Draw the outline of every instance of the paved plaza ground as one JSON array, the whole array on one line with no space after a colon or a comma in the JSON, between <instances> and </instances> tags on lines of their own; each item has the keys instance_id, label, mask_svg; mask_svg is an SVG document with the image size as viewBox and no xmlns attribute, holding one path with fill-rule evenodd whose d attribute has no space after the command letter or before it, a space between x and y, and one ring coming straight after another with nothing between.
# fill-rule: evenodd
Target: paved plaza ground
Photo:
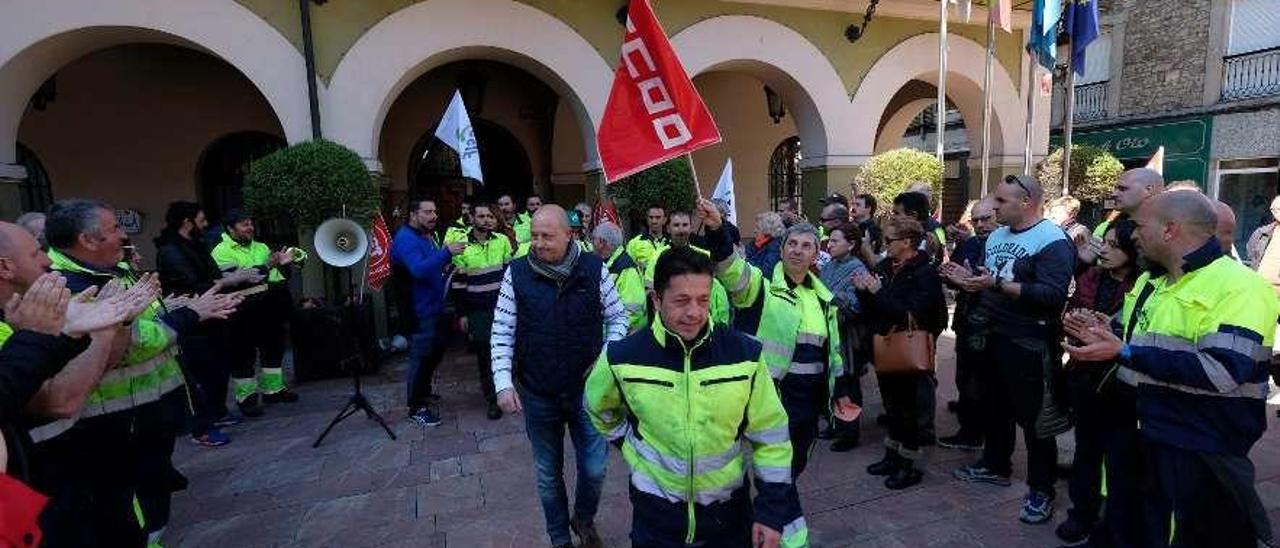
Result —
<instances>
[{"instance_id":1,"label":"paved plaza ground","mask_svg":"<svg viewBox=\"0 0 1280 548\"><path fill-rule=\"evenodd\" d=\"M471 356L453 353L442 368L437 386L443 397L441 426L424 428L407 421L403 403L405 358L390 360L377 375L366 377L366 392L399 437L394 442L375 424L359 415L346 420L315 450L310 444L350 394L349 380L322 381L300 385L301 403L269 408L266 416L229 430L235 442L219 449L198 448L182 439L174 459L190 480L190 489L175 496L172 520L164 541L170 547L438 547L461 548L547 546L529 446L520 416L487 421ZM881 456L883 431L867 420L861 448L838 455L821 442L808 469L798 482L814 546L1043 548L1056 546L1052 525L1028 526L1016 520L1025 486L1002 487L963 484L950 478L951 470L974 459L975 454L943 449L933 450L923 484L894 493L863 469ZM597 523L608 547L626 547L630 518L625 464L613 450ZM1280 522L1280 437L1273 427L1253 450L1261 495L1274 523ZM938 432L944 436L954 431L956 419L942 407L954 395L951 338L940 340ZM872 374L862 379L869 394L869 418L881 410ZM1056 523L1065 518L1067 503L1065 482L1060 482ZM1021 451L1015 458L1015 481L1025 477Z\"/></svg>"}]
</instances>

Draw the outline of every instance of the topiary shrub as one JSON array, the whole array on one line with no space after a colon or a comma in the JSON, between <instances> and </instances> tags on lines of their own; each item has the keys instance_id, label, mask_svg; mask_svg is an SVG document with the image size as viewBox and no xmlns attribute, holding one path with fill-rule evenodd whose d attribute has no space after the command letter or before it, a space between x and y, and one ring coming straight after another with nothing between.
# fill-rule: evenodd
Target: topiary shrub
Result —
<instances>
[{"instance_id":1,"label":"topiary shrub","mask_svg":"<svg viewBox=\"0 0 1280 548\"><path fill-rule=\"evenodd\" d=\"M1117 179L1124 170L1123 164L1105 149L1091 145L1073 144L1072 149L1069 184L1069 194L1085 203L1100 204L1112 194ZM1042 162L1037 166L1036 175L1044 190L1046 199L1051 199L1062 195L1062 163L1063 147L1058 147Z\"/></svg>"},{"instance_id":2,"label":"topiary shrub","mask_svg":"<svg viewBox=\"0 0 1280 548\"><path fill-rule=\"evenodd\" d=\"M632 175L609 185L607 189L608 196L613 201L620 216L624 219L631 219L644 216L648 208L654 206L662 206L668 211L692 211L696 201L696 192L694 188L693 176L687 157L681 156Z\"/></svg>"},{"instance_id":3,"label":"topiary shrub","mask_svg":"<svg viewBox=\"0 0 1280 548\"><path fill-rule=\"evenodd\" d=\"M327 219L342 216L344 207L348 217L368 227L379 208L379 193L374 179L355 152L331 141L320 140L303 142L278 151L253 162L244 187L245 204L253 215L260 218L287 220L300 227L315 227Z\"/></svg>"},{"instance_id":4,"label":"topiary shrub","mask_svg":"<svg viewBox=\"0 0 1280 548\"><path fill-rule=\"evenodd\" d=\"M922 182L929 183L934 201L942 194L943 163L934 155L913 149L902 148L889 151L873 156L863 167L854 178L854 185L858 192L872 194L880 204L892 204L894 198L906 190L914 183Z\"/></svg>"}]
</instances>

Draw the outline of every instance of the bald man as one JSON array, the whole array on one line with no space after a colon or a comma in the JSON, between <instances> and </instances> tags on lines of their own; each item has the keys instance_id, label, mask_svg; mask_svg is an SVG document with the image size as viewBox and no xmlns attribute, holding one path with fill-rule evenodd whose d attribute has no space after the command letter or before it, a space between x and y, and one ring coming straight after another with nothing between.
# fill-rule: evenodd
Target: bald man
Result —
<instances>
[{"instance_id":1,"label":"bald man","mask_svg":"<svg viewBox=\"0 0 1280 548\"><path fill-rule=\"evenodd\" d=\"M1144 201L1135 217L1138 248L1147 267L1127 296L1121 316L1123 338L1098 321L1067 321L1066 330L1078 343L1066 347L1079 362L1118 363L1117 379L1135 387L1136 415L1128 420L1130 429L1140 427L1142 450L1128 449L1129 456L1142 455L1137 467L1113 466L1113 448L1108 446L1108 480L1143 473L1155 488L1141 497L1145 537L1166 546L1254 546L1260 540L1269 545L1271 529L1254 487L1254 468L1247 454L1266 429L1267 372L1280 304L1271 286L1256 272L1224 255L1216 234L1220 219L1214 202L1196 192L1168 192ZM1140 513L1108 505L1105 515L1134 517Z\"/></svg>"},{"instance_id":2,"label":"bald man","mask_svg":"<svg viewBox=\"0 0 1280 548\"><path fill-rule=\"evenodd\" d=\"M1101 245L1101 239L1112 221L1132 217L1143 202L1152 196L1160 194L1167 189L1162 174L1148 167L1133 169L1123 172L1118 179L1111 197L1116 211L1120 215L1101 223L1093 230L1093 238L1089 245L1079 246L1077 256L1082 264L1091 265L1096 261Z\"/></svg>"},{"instance_id":3,"label":"bald man","mask_svg":"<svg viewBox=\"0 0 1280 548\"><path fill-rule=\"evenodd\" d=\"M499 405L506 413L523 413L534 456L538 490L552 546L573 546L570 531L578 535L580 546L596 548L603 544L593 524L605 475L607 458L606 441L592 425L583 407L584 381L607 340L619 340L627 335L627 315L602 259L584 251L572 240L566 210L550 203L536 210L530 222L530 253L513 261L503 276L494 317L491 341L493 376ZM563 479L564 433L567 428L572 439L577 467L577 482L573 513L571 517Z\"/></svg>"}]
</instances>

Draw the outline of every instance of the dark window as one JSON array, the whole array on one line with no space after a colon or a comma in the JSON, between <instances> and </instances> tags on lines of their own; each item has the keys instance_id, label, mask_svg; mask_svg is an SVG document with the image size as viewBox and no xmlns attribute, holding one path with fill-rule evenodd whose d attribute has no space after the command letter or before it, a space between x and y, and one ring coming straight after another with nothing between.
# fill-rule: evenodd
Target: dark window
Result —
<instances>
[{"instance_id":1,"label":"dark window","mask_svg":"<svg viewBox=\"0 0 1280 548\"><path fill-rule=\"evenodd\" d=\"M803 204L803 190L800 163L802 156L800 141L798 137L790 137L779 144L773 152L770 161L769 181L770 203L771 209L777 210L780 203L784 200L790 198L795 199L797 204Z\"/></svg>"},{"instance_id":2,"label":"dark window","mask_svg":"<svg viewBox=\"0 0 1280 548\"><path fill-rule=\"evenodd\" d=\"M16 144L16 163L26 169L27 177L19 186L21 198L21 209L25 212L38 211L42 212L46 211L52 203L52 195L51 184L47 172L37 156L29 149L21 143Z\"/></svg>"},{"instance_id":3,"label":"dark window","mask_svg":"<svg viewBox=\"0 0 1280 548\"><path fill-rule=\"evenodd\" d=\"M276 135L254 131L245 131L225 135L212 142L203 152L198 169L198 180L201 203L211 221L218 219L228 210L243 206L242 189L247 175L253 162L286 146L285 141Z\"/></svg>"}]
</instances>

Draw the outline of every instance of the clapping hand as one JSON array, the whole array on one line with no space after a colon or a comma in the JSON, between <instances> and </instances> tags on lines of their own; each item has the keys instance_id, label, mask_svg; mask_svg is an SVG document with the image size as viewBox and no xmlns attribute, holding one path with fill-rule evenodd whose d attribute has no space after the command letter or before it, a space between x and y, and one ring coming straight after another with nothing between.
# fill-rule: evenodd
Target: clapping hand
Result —
<instances>
[{"instance_id":1,"label":"clapping hand","mask_svg":"<svg viewBox=\"0 0 1280 548\"><path fill-rule=\"evenodd\" d=\"M979 292L994 286L996 281L994 276L986 267L978 267L978 273L975 275L967 275L953 281L964 291L974 293Z\"/></svg>"},{"instance_id":2,"label":"clapping hand","mask_svg":"<svg viewBox=\"0 0 1280 548\"><path fill-rule=\"evenodd\" d=\"M1103 362L1114 359L1121 354L1124 342L1107 327L1094 325L1081 331L1072 332L1068 329L1068 334L1078 340L1079 344L1069 341L1063 344L1064 348L1071 357L1082 362Z\"/></svg>"},{"instance_id":3,"label":"clapping hand","mask_svg":"<svg viewBox=\"0 0 1280 548\"><path fill-rule=\"evenodd\" d=\"M4 307L6 321L17 330L28 330L49 335L57 335L62 332L71 295L65 286L65 280L61 275L54 273L42 274L22 295L14 294Z\"/></svg>"},{"instance_id":4,"label":"clapping hand","mask_svg":"<svg viewBox=\"0 0 1280 548\"><path fill-rule=\"evenodd\" d=\"M217 293L214 287L198 297L188 298L185 306L198 314L201 321L212 319L226 319L235 311L237 306L243 301L243 297L234 295Z\"/></svg>"},{"instance_id":5,"label":"clapping hand","mask_svg":"<svg viewBox=\"0 0 1280 548\"><path fill-rule=\"evenodd\" d=\"M959 286L961 280L972 276L973 273L967 264L963 265L953 262L949 262L942 264L939 268L939 275L948 281Z\"/></svg>"},{"instance_id":6,"label":"clapping hand","mask_svg":"<svg viewBox=\"0 0 1280 548\"><path fill-rule=\"evenodd\" d=\"M867 271L860 271L850 276L850 282L856 289L868 292L874 294L880 290L882 285L880 279L876 276Z\"/></svg>"},{"instance_id":7,"label":"clapping hand","mask_svg":"<svg viewBox=\"0 0 1280 548\"><path fill-rule=\"evenodd\" d=\"M63 332L73 337L110 329L131 320L146 310L159 295L158 277L154 274L146 274L127 289L121 290L122 285L109 283L101 289L91 288L77 295L69 301ZM103 292L109 293L105 298Z\"/></svg>"}]
</instances>

